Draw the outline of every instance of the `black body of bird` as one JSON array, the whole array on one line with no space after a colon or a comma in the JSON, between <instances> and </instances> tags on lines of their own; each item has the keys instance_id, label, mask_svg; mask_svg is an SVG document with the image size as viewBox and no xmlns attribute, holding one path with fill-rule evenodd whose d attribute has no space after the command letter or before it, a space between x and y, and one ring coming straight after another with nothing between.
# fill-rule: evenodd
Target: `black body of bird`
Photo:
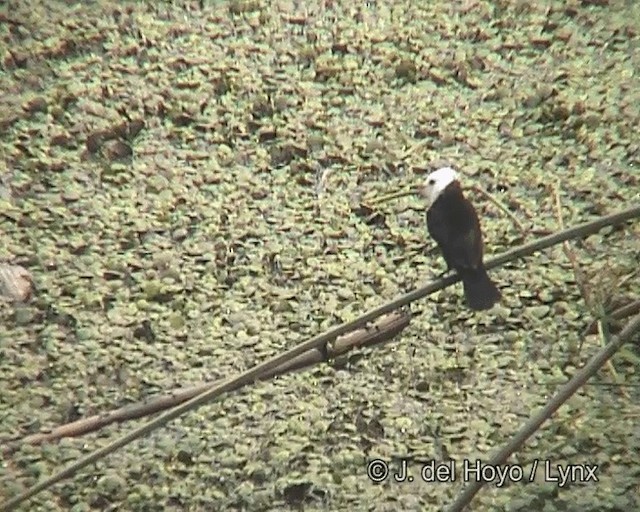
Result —
<instances>
[{"instance_id":1,"label":"black body of bird","mask_svg":"<svg viewBox=\"0 0 640 512\"><path fill-rule=\"evenodd\" d=\"M462 281L467 306L474 310L483 310L491 308L501 297L501 293L488 276L483 263L483 247L482 232L477 214L473 206L464 196L456 173L452 168L444 167L430 174L427 178L424 193L428 201L428 207L426 215L428 231L439 246L449 270L454 269L459 274Z\"/></svg>"}]
</instances>

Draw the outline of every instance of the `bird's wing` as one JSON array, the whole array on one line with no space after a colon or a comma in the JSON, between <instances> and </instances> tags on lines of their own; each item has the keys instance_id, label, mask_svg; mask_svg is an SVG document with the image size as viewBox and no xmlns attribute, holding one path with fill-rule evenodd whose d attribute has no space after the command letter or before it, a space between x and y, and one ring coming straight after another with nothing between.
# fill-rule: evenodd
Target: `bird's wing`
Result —
<instances>
[{"instance_id":1,"label":"bird's wing","mask_svg":"<svg viewBox=\"0 0 640 512\"><path fill-rule=\"evenodd\" d=\"M427 211L427 226L430 236L436 241L449 268L455 268L454 259L451 249L453 245L451 238L451 230L449 224L449 219L443 214L442 210L433 208Z\"/></svg>"},{"instance_id":2,"label":"bird's wing","mask_svg":"<svg viewBox=\"0 0 640 512\"><path fill-rule=\"evenodd\" d=\"M452 231L455 235L451 245L455 263L462 268L468 268L475 269L482 266L483 250L482 234L477 214L471 203L466 198L463 202L464 213L463 211L452 220L458 224Z\"/></svg>"},{"instance_id":3,"label":"bird's wing","mask_svg":"<svg viewBox=\"0 0 640 512\"><path fill-rule=\"evenodd\" d=\"M434 208L427 211L427 227L431 236L438 244L449 268L460 269L475 269L482 265L483 248L482 239L478 217L471 203L465 199L457 205L459 209L454 211Z\"/></svg>"}]
</instances>

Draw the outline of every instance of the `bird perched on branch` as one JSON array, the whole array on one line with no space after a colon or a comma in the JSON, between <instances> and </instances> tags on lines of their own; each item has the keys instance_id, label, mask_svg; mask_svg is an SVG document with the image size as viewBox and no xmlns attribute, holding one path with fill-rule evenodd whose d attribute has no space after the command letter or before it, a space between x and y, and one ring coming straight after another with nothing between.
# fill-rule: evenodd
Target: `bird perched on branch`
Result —
<instances>
[{"instance_id":1,"label":"bird perched on branch","mask_svg":"<svg viewBox=\"0 0 640 512\"><path fill-rule=\"evenodd\" d=\"M443 167L428 175L422 192L427 201L426 221L429 233L439 246L449 270L454 269L459 274L462 281L467 306L474 310L483 310L491 308L501 298L501 293L487 275L483 262L483 246L482 233L477 214L472 204L464 197L457 174L451 167Z\"/></svg>"}]
</instances>

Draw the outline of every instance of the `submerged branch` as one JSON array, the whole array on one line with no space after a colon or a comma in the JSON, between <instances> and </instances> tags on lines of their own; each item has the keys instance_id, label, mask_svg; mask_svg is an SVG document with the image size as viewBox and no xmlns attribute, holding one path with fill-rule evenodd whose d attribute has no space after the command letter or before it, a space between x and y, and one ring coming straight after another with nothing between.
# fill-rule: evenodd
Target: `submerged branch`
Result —
<instances>
[{"instance_id":1,"label":"submerged branch","mask_svg":"<svg viewBox=\"0 0 640 512\"><path fill-rule=\"evenodd\" d=\"M78 420L59 426L51 430L33 434L6 443L2 448L3 456L8 456L25 444L35 445L58 440L65 437L75 437L96 431L114 423L133 420L172 408L196 396L221 383L221 381L200 383L186 388L179 388L163 394L107 412ZM310 350L260 375L258 380L266 380L273 377L298 370L323 362L342 357L355 348L385 343L401 332L409 324L411 316L409 312L399 310L382 317L367 327L355 330L334 340L323 347Z\"/></svg>"}]
</instances>

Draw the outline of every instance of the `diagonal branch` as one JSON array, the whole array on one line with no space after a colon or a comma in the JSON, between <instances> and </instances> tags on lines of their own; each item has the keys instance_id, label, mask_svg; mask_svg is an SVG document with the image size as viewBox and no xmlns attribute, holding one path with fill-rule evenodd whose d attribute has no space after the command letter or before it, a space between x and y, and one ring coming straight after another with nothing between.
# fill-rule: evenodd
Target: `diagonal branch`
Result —
<instances>
[{"instance_id":1,"label":"diagonal branch","mask_svg":"<svg viewBox=\"0 0 640 512\"><path fill-rule=\"evenodd\" d=\"M57 427L51 430L40 432L7 442L2 448L2 454L5 458L25 444L35 445L58 440L65 437L75 437L99 430L111 424L140 418L172 408L200 394L217 385L220 381L199 383L185 388L175 389L161 395L154 396L136 403L132 403L120 408L77 420ZM352 331L329 342L325 346L307 351L275 368L260 375L259 380L266 380L275 376L302 369L312 365L343 357L354 348L381 344L393 338L409 325L411 317L410 311L398 310L390 314L380 317L377 321L366 327Z\"/></svg>"},{"instance_id":2,"label":"diagonal branch","mask_svg":"<svg viewBox=\"0 0 640 512\"><path fill-rule=\"evenodd\" d=\"M516 435L492 457L487 464L494 467L506 463L507 459L519 448L523 445L526 440L537 431L544 422L548 419L582 386L627 342L640 332L640 314L632 318L625 328L602 349L556 393L539 412L529 419ZM449 508L449 512L458 512L464 509L485 483L481 479L472 483L463 491Z\"/></svg>"},{"instance_id":3,"label":"diagonal branch","mask_svg":"<svg viewBox=\"0 0 640 512\"><path fill-rule=\"evenodd\" d=\"M164 425L170 421L215 399L223 394L255 381L263 374L309 350L319 348L324 344L385 314L389 313L459 281L458 275L451 275L429 283L367 312L355 319L335 327L265 361L244 372L231 377L180 405L170 410L109 444L77 460L65 468L31 487L0 505L0 510L12 510L23 502L60 481L73 475L79 470L97 461L122 447ZM636 204L628 209L584 223L507 251L501 255L486 261L485 266L488 270L570 239L585 237L598 231L606 226L620 224L640 216L640 204ZM478 491L474 490L471 497Z\"/></svg>"}]
</instances>

